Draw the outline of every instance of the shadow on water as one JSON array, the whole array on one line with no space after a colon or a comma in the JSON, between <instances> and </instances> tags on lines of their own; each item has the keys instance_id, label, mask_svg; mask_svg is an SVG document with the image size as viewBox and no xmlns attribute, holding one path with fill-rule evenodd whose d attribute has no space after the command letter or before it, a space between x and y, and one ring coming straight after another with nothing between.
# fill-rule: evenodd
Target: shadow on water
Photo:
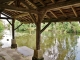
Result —
<instances>
[{"instance_id":1,"label":"shadow on water","mask_svg":"<svg viewBox=\"0 0 80 60\"><path fill-rule=\"evenodd\" d=\"M79 60L80 59L79 55L80 57L80 36L75 34L60 34L58 33L54 34L54 32L49 32L51 31L46 32L46 31L42 33L41 38L41 49L43 50L44 54L45 55L43 55L45 60ZM31 31L29 35L29 33L24 34L26 33L19 33L16 35L16 39L18 46L26 46L30 48L35 49L36 40L35 37L35 33L31 33ZM2 48L3 47L6 45L6 47L10 47L11 43L11 35L10 34L7 34L7 37L5 35L5 39L4 36L1 41L2 42L3 42ZM8 42L6 39L9 38L9 40ZM8 36L9 35L9 37Z\"/></svg>"}]
</instances>

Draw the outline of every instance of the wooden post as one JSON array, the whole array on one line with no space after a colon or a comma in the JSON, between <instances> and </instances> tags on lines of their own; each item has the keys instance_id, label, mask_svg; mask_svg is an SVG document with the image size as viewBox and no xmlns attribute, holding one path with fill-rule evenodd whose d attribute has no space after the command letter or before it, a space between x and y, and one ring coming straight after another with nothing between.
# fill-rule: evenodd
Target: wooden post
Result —
<instances>
[{"instance_id":1,"label":"wooden post","mask_svg":"<svg viewBox=\"0 0 80 60\"><path fill-rule=\"evenodd\" d=\"M17 48L17 46L15 38L15 34L14 30L15 32L14 27L15 19L12 19L12 41L11 48Z\"/></svg>"},{"instance_id":2,"label":"wooden post","mask_svg":"<svg viewBox=\"0 0 80 60\"><path fill-rule=\"evenodd\" d=\"M14 34L15 36L14 30L14 26L15 20L13 18L12 23L12 39L15 39Z\"/></svg>"},{"instance_id":3,"label":"wooden post","mask_svg":"<svg viewBox=\"0 0 80 60\"><path fill-rule=\"evenodd\" d=\"M41 23L39 22L37 23L36 24L36 50L39 50L40 48L40 35Z\"/></svg>"},{"instance_id":4,"label":"wooden post","mask_svg":"<svg viewBox=\"0 0 80 60\"><path fill-rule=\"evenodd\" d=\"M40 35L41 31L40 28L41 30L41 21L38 17L38 21L36 23L36 49L34 50L34 54L32 60L44 60L43 56L43 52L40 48L40 46L41 34Z\"/></svg>"}]
</instances>

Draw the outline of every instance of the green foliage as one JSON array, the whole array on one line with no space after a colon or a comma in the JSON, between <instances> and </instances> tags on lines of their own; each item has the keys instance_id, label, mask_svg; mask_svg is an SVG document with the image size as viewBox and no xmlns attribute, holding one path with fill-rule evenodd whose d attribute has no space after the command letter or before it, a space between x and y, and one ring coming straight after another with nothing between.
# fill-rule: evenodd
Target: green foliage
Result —
<instances>
[{"instance_id":1,"label":"green foliage","mask_svg":"<svg viewBox=\"0 0 80 60\"><path fill-rule=\"evenodd\" d=\"M4 26L1 20L0 21L0 32L2 32L4 30Z\"/></svg>"},{"instance_id":2,"label":"green foliage","mask_svg":"<svg viewBox=\"0 0 80 60\"><path fill-rule=\"evenodd\" d=\"M53 30L54 32L67 33L80 33L80 29L79 28L80 26L78 22L70 22L72 23L68 22L66 22L60 23L62 22L58 22L55 24L56 23L51 23L51 25L45 30ZM18 32L22 32L30 30L35 30L36 26L35 28L35 24L24 24L17 29ZM21 23L20 22L16 20L15 25L15 27L19 26ZM42 22L41 27L42 30L47 24L48 23L43 24Z\"/></svg>"}]
</instances>

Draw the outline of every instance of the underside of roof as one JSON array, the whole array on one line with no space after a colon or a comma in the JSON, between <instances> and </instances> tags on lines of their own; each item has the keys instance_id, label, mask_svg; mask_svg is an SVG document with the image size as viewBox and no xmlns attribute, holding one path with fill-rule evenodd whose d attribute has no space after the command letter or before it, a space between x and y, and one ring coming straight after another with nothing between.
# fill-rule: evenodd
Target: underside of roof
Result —
<instances>
[{"instance_id":1,"label":"underside of roof","mask_svg":"<svg viewBox=\"0 0 80 60\"><path fill-rule=\"evenodd\" d=\"M0 0L0 13L4 15L8 18L13 18L20 21L20 22L25 23L34 23L40 20L40 21L44 23L45 22L51 22L49 21L54 22L58 22L73 21L80 21L80 16L79 18L80 14L80 0Z\"/></svg>"}]
</instances>

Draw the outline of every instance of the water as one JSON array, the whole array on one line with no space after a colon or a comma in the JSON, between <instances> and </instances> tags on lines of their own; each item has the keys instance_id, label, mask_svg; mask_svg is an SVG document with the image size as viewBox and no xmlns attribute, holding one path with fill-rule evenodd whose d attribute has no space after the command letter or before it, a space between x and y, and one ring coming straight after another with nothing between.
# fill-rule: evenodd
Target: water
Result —
<instances>
[{"instance_id":1,"label":"water","mask_svg":"<svg viewBox=\"0 0 80 60\"><path fill-rule=\"evenodd\" d=\"M65 34L61 33L60 35L60 33L54 34L54 32L49 31L47 32L43 32L41 36L41 49L43 50L44 54L43 56L46 57L43 59L48 60L79 60L80 59L79 55L80 57L80 36L75 34ZM35 33L32 32L31 34L31 31L29 35L29 33L23 34L25 33L19 33L16 37L16 39L18 46L26 46L30 48L35 49L35 44L36 42L35 37ZM8 30L5 30L4 33L4 35L0 42L2 42L3 46L2 44L2 48L9 47L11 46L11 37L12 39L11 34Z\"/></svg>"}]
</instances>

